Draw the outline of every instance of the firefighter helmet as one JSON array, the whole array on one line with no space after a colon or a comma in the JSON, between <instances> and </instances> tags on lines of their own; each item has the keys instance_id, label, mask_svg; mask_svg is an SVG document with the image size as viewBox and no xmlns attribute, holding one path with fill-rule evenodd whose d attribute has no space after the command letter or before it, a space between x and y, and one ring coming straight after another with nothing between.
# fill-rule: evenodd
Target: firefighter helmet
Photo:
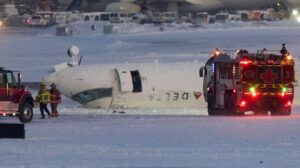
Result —
<instances>
[{"instance_id":1,"label":"firefighter helmet","mask_svg":"<svg viewBox=\"0 0 300 168\"><path fill-rule=\"evenodd\" d=\"M45 87L47 85L43 82L41 82L40 85L40 87Z\"/></svg>"},{"instance_id":2,"label":"firefighter helmet","mask_svg":"<svg viewBox=\"0 0 300 168\"><path fill-rule=\"evenodd\" d=\"M51 87L56 87L56 85L57 84L53 83L52 82Z\"/></svg>"}]
</instances>

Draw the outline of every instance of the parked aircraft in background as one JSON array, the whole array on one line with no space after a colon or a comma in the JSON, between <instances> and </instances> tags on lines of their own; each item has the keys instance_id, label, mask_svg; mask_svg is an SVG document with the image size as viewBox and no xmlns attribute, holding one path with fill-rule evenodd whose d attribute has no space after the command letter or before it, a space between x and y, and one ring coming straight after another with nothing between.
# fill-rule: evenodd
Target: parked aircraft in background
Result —
<instances>
[{"instance_id":1,"label":"parked aircraft in background","mask_svg":"<svg viewBox=\"0 0 300 168\"><path fill-rule=\"evenodd\" d=\"M291 9L295 8L300 7L300 0L238 0L58 0L58 3L61 8L72 10L72 6L78 8L78 5L82 5L82 10L87 9L93 8L93 10L100 11L106 10L112 12L118 12L122 11L127 12L136 12L140 10L147 9L157 11L167 11L190 12L212 11L227 10L238 10L247 9L245 10L264 8L268 8L276 6L282 6L282 8L287 8ZM27 0L32 1L37 2L37 0Z\"/></svg>"}]
</instances>

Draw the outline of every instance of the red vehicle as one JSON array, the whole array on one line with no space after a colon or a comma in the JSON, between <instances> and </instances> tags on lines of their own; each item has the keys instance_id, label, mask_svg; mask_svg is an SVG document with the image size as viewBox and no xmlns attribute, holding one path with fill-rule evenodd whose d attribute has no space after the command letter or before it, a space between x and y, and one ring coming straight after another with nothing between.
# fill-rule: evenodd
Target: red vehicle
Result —
<instances>
[{"instance_id":1,"label":"red vehicle","mask_svg":"<svg viewBox=\"0 0 300 168\"><path fill-rule=\"evenodd\" d=\"M24 123L30 123L33 117L33 112L34 100L31 94L25 87L21 85L21 76L20 72L16 71L7 70L2 68L0 68L0 116L13 116L18 117L20 121ZM16 73L18 77L16 80L15 75Z\"/></svg>"},{"instance_id":2,"label":"red vehicle","mask_svg":"<svg viewBox=\"0 0 300 168\"><path fill-rule=\"evenodd\" d=\"M204 78L203 87L203 91L206 101L208 104L208 111L210 115L217 115L221 114L225 115L236 114L243 114L251 110L254 114L267 115L269 111L273 115L290 115L293 101L295 80L294 61L292 57L288 52L283 54L275 51L271 51L263 50L256 53L250 53L245 50L240 50L235 56L234 58L224 53L220 52L211 57L207 62L200 70L200 76Z\"/></svg>"}]
</instances>

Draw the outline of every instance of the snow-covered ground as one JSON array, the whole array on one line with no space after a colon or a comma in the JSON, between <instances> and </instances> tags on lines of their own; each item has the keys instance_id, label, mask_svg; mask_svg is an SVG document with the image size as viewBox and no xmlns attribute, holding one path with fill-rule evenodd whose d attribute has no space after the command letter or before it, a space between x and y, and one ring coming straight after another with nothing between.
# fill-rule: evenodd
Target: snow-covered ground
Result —
<instances>
[{"instance_id":1,"label":"snow-covered ground","mask_svg":"<svg viewBox=\"0 0 300 168\"><path fill-rule=\"evenodd\" d=\"M39 115L38 109L35 109L35 117L32 123L26 125L26 140L20 140L0 139L0 147L1 167L300 167L300 98L298 93L296 99L297 104L293 109L292 115L288 117L223 117L195 116L142 116L102 115L106 110L92 109L85 109L65 97L60 107L61 117L42 120L38 119ZM271 49L280 49L282 43L286 43L290 52L296 56L300 56L300 26L292 22L284 22L235 23L208 25L197 27L187 24L178 25L174 24L164 26L164 31L160 31L159 26L151 25L139 25L125 24L116 26L115 30L119 33L103 36L96 32L90 32L85 26L91 25L79 23L75 25L82 29L78 36L70 37L55 37L54 28L40 30L34 29L0 29L0 54L1 66L21 70L25 81L38 81L51 70L52 65L70 60L66 53L67 48L73 44L79 45L83 56L83 64L99 63L148 62L201 62L207 59L213 49L217 47L225 50L243 48L253 51L264 48ZM18 122L17 118L0 118L1 123Z\"/></svg>"}]
</instances>

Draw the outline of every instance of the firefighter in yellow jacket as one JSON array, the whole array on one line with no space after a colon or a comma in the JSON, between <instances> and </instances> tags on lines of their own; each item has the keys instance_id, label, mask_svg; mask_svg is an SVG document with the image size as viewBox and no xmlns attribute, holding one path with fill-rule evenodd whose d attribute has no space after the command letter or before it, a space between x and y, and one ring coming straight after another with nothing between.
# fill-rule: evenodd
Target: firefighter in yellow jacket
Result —
<instances>
[{"instance_id":1,"label":"firefighter in yellow jacket","mask_svg":"<svg viewBox=\"0 0 300 168\"><path fill-rule=\"evenodd\" d=\"M47 104L50 103L50 99L51 95L49 90L46 88L46 84L44 83L40 83L40 88L36 97L36 100L34 100L40 104L41 119L44 119L45 117L44 111L46 111L46 112L50 118L50 113L47 107Z\"/></svg>"}]
</instances>

